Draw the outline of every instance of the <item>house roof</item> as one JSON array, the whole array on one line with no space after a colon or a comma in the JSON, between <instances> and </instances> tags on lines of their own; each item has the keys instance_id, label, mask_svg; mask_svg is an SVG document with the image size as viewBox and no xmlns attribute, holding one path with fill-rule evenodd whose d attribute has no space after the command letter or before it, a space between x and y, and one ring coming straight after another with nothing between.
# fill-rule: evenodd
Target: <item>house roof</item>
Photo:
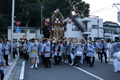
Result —
<instances>
[{"instance_id":1,"label":"house roof","mask_svg":"<svg viewBox=\"0 0 120 80\"><path fill-rule=\"evenodd\" d=\"M103 23L104 27L119 27L119 24L115 23L116 22L107 21Z\"/></svg>"},{"instance_id":2,"label":"house roof","mask_svg":"<svg viewBox=\"0 0 120 80\"><path fill-rule=\"evenodd\" d=\"M40 29L40 27L27 27L29 29ZM25 29L26 27L21 26L18 28L22 29ZM11 26L8 26L9 29L11 29ZM17 26L14 26L14 28L17 28Z\"/></svg>"},{"instance_id":3,"label":"house roof","mask_svg":"<svg viewBox=\"0 0 120 80\"><path fill-rule=\"evenodd\" d=\"M81 25L75 18L75 17L72 16L71 18L74 23L78 26L78 29L79 27L81 31L84 32L84 29Z\"/></svg>"}]
</instances>

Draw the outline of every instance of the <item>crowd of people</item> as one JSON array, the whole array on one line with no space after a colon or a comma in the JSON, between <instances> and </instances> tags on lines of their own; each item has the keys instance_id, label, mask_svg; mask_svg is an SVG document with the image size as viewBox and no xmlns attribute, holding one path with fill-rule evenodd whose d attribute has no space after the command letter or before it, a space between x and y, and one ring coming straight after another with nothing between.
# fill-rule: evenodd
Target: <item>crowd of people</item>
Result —
<instances>
[{"instance_id":1,"label":"crowd of people","mask_svg":"<svg viewBox=\"0 0 120 80\"><path fill-rule=\"evenodd\" d=\"M120 44L119 39L117 36L114 43L112 40L106 40L106 41L102 39L103 40L94 41L79 39L73 40L75 39L56 40L58 39L49 40L51 39L32 39L29 41L27 40L23 42L24 41L20 41L17 43L14 39L13 44L13 59L17 58L15 56L16 54L19 55L20 58L22 58L27 61L30 57L31 61L31 65L30 68L34 68L37 69L40 62L43 64L44 64L45 68L50 68L52 62L56 67L56 65L60 65L62 60L66 63L68 63L72 65L73 66L79 67L81 63L82 64L85 63L89 64L89 68L90 67L94 66L95 61L95 57L99 57L98 58L103 64L103 55L105 59L104 58L105 63L106 63L110 62L111 58L113 58L114 64L114 72L116 72L120 71L120 63L117 59L117 55L116 55L120 50ZM4 39L0 38L0 66L1 80L3 80L4 76L4 72L3 69L5 63L7 67L8 66L9 66L8 58L11 53L11 42L5 38Z\"/></svg>"},{"instance_id":2,"label":"crowd of people","mask_svg":"<svg viewBox=\"0 0 120 80\"><path fill-rule=\"evenodd\" d=\"M114 68L115 68L114 72L116 72L120 71L120 68L117 66L116 66L119 62L116 63L115 59L118 59L113 55L120 51L119 43L119 39L117 36L114 42L113 41L108 39L109 40L100 39L102 40L94 41L86 40L80 39L82 40L78 39L74 40L75 39L56 40L58 39L53 40L49 39L42 39L38 40L32 39L31 42L29 42L27 41L22 43L23 47L23 50L18 49L21 51L20 54L21 55L23 55L25 60L28 60L28 58L31 58L31 64L32 64L30 68L38 68L37 64L41 62L40 61L39 59L43 60L41 61L45 66L45 68L50 68L51 63L54 63L54 65L60 65L60 64L62 60L66 63L69 63L74 66L79 67L81 63L82 64L85 63L89 64L90 67L94 66L95 58L96 56L103 64L103 56L104 58L104 62L107 63L111 61L111 58L113 58L114 64ZM113 48L114 46L112 45L116 45L115 48Z\"/></svg>"}]
</instances>

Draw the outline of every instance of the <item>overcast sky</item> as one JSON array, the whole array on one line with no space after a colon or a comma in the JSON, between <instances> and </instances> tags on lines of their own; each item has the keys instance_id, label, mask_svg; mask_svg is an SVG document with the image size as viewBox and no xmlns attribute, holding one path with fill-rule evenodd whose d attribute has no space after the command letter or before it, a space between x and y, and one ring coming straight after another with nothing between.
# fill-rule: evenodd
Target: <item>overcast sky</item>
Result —
<instances>
[{"instance_id":1,"label":"overcast sky","mask_svg":"<svg viewBox=\"0 0 120 80\"><path fill-rule=\"evenodd\" d=\"M90 15L95 15L95 16L99 16L99 18L102 18L103 19L103 21L113 21L113 22L117 22L118 23L117 21L117 13L119 10L117 8L112 6L113 3L119 3L120 4L120 0L82 0L85 1L85 2L90 4ZM120 9L120 5L118 5L119 8ZM95 12L95 11L98 11L98 12ZM105 8L104 10L103 8ZM100 10L101 8L102 10ZM98 10L100 10L99 12ZM93 13L94 11L95 13ZM120 24L120 23L119 24Z\"/></svg>"}]
</instances>

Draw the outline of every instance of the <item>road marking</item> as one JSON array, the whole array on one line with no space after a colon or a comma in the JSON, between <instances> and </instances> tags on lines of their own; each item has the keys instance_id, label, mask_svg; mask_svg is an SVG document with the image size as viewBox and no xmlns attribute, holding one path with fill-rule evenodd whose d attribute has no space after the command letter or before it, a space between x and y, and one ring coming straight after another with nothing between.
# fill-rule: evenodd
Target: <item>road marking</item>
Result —
<instances>
[{"instance_id":1,"label":"road marking","mask_svg":"<svg viewBox=\"0 0 120 80\"><path fill-rule=\"evenodd\" d=\"M25 67L25 61L23 61L21 71L19 80L23 80L24 79L24 75Z\"/></svg>"},{"instance_id":2,"label":"road marking","mask_svg":"<svg viewBox=\"0 0 120 80\"><path fill-rule=\"evenodd\" d=\"M94 77L95 78L97 78L99 80L105 80L101 78L85 70L81 68L73 66L75 68L81 71ZM66 63L70 65L72 64ZM63 59L62 61L64 62Z\"/></svg>"},{"instance_id":3,"label":"road marking","mask_svg":"<svg viewBox=\"0 0 120 80\"><path fill-rule=\"evenodd\" d=\"M73 66L75 67L75 68L81 71L94 77L95 78L97 78L99 80L105 80L101 78L85 70L81 68Z\"/></svg>"}]
</instances>

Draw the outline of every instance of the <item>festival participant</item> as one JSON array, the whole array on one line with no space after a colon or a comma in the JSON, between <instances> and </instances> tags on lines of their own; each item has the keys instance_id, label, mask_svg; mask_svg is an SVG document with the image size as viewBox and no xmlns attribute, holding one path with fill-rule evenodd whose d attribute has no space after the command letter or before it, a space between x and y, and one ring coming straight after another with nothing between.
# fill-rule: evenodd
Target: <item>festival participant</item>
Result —
<instances>
[{"instance_id":1,"label":"festival participant","mask_svg":"<svg viewBox=\"0 0 120 80\"><path fill-rule=\"evenodd\" d=\"M89 64L90 67L94 66L95 59L95 55L96 53L95 48L92 43L93 42L89 42L88 45L87 50L87 54L86 54L88 62L90 65Z\"/></svg>"},{"instance_id":2,"label":"festival participant","mask_svg":"<svg viewBox=\"0 0 120 80\"><path fill-rule=\"evenodd\" d=\"M29 47L28 40L26 40L24 45L23 48L24 49L23 52L24 56L24 60L28 60L28 56L27 52Z\"/></svg>"},{"instance_id":3,"label":"festival participant","mask_svg":"<svg viewBox=\"0 0 120 80\"><path fill-rule=\"evenodd\" d=\"M17 53L17 48L18 46L15 40L13 40L13 59L16 59L15 56Z\"/></svg>"},{"instance_id":4,"label":"festival participant","mask_svg":"<svg viewBox=\"0 0 120 80\"><path fill-rule=\"evenodd\" d=\"M5 60L4 62L4 60L2 52L2 38L0 38L0 68L1 80L5 79L4 78L4 70L3 69Z\"/></svg>"},{"instance_id":5,"label":"festival participant","mask_svg":"<svg viewBox=\"0 0 120 80\"><path fill-rule=\"evenodd\" d=\"M82 63L83 63L83 55L84 45L82 40L82 43L78 41L78 43L76 43L76 47L75 47L76 49L76 53L73 66L79 67L79 62Z\"/></svg>"},{"instance_id":6,"label":"festival participant","mask_svg":"<svg viewBox=\"0 0 120 80\"><path fill-rule=\"evenodd\" d=\"M101 41L99 40L96 45L98 57L99 61L101 58L101 51L100 47Z\"/></svg>"},{"instance_id":7,"label":"festival participant","mask_svg":"<svg viewBox=\"0 0 120 80\"><path fill-rule=\"evenodd\" d=\"M51 42L47 41L47 39L44 39L43 42L44 43L42 47L41 52L44 56L45 64L45 68L50 68L50 64L51 66L50 61L50 55L51 57L50 52L50 43Z\"/></svg>"},{"instance_id":8,"label":"festival participant","mask_svg":"<svg viewBox=\"0 0 120 80\"><path fill-rule=\"evenodd\" d=\"M61 61L62 57L63 50L63 46L61 41L58 41L56 44L55 48L55 52L54 57L55 65L59 65Z\"/></svg>"},{"instance_id":9,"label":"festival participant","mask_svg":"<svg viewBox=\"0 0 120 80\"><path fill-rule=\"evenodd\" d=\"M37 61L38 51L37 53L38 49L38 45L35 43L35 39L32 39L32 42L29 47L28 50L29 55L31 59L32 66L29 68L34 68L34 58L35 60L35 69L39 68L38 67L37 65Z\"/></svg>"},{"instance_id":10,"label":"festival participant","mask_svg":"<svg viewBox=\"0 0 120 80\"><path fill-rule=\"evenodd\" d=\"M114 67L114 72L116 72L120 71L120 63L117 58L117 55L120 50L120 46L119 37L115 37L115 43L113 43L111 50L112 55L110 56L113 58L114 64L113 63Z\"/></svg>"},{"instance_id":11,"label":"festival participant","mask_svg":"<svg viewBox=\"0 0 120 80\"><path fill-rule=\"evenodd\" d=\"M67 62L71 64L72 63L71 58L72 48L72 44L70 43L72 43L69 39L68 42L66 46L66 58Z\"/></svg>"},{"instance_id":12,"label":"festival participant","mask_svg":"<svg viewBox=\"0 0 120 80\"><path fill-rule=\"evenodd\" d=\"M6 38L4 38L4 40L2 44L3 49L2 47L3 52L2 50L4 58L6 62L6 66L9 66L8 62L8 58L10 51L10 46L9 41L8 43Z\"/></svg>"},{"instance_id":13,"label":"festival participant","mask_svg":"<svg viewBox=\"0 0 120 80\"><path fill-rule=\"evenodd\" d=\"M103 55L104 53L105 63L109 63L107 61L107 53L106 55L107 48L106 41L105 43L103 39L102 39L100 44L101 54L101 63L103 63Z\"/></svg>"},{"instance_id":14,"label":"festival participant","mask_svg":"<svg viewBox=\"0 0 120 80\"><path fill-rule=\"evenodd\" d=\"M86 55L87 53L88 41L89 40L85 40L84 43L84 51L83 49L84 61L86 61L88 63Z\"/></svg>"},{"instance_id":15,"label":"festival participant","mask_svg":"<svg viewBox=\"0 0 120 80\"><path fill-rule=\"evenodd\" d=\"M64 41L63 46L63 57L65 64L67 61L67 49L66 51L67 45L67 41Z\"/></svg>"}]
</instances>

